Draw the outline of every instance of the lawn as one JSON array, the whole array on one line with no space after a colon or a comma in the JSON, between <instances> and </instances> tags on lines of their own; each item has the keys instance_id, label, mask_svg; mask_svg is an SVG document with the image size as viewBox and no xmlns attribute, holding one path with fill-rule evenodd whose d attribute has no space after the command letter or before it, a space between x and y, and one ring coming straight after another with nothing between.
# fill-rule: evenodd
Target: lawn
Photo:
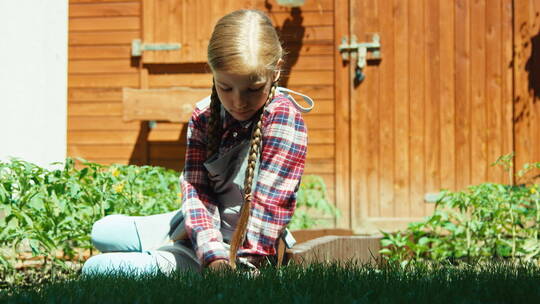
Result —
<instances>
[{"instance_id":1,"label":"lawn","mask_svg":"<svg viewBox=\"0 0 540 304\"><path fill-rule=\"evenodd\" d=\"M540 301L540 266L530 263L489 262L475 265L462 263L458 266L447 264L411 264L405 268L398 266L382 265L332 264L328 265L314 264L304 267L292 265L277 270L273 268L262 269L258 277L250 277L244 273L232 272L221 273L207 272L201 274L189 273L176 273L169 277L161 275L142 277L132 277L124 275L114 275L98 277L83 277L75 273L61 279L34 285L28 288L16 287L0 291L0 302L5 303L196 303L207 302L230 303L431 303L451 302L456 303L523 303Z\"/></svg>"}]
</instances>

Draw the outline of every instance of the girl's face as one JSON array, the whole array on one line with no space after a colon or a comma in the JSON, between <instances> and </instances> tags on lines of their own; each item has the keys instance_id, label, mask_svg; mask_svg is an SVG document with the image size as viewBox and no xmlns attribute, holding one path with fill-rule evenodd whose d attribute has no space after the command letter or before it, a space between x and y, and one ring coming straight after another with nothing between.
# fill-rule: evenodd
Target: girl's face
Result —
<instances>
[{"instance_id":1,"label":"girl's face","mask_svg":"<svg viewBox=\"0 0 540 304\"><path fill-rule=\"evenodd\" d=\"M272 82L279 77L279 72L274 73L273 77L258 76L238 74L234 74L220 71L213 71L214 79L217 93L221 102L224 107L236 120L243 121L250 119L266 102L271 89Z\"/></svg>"}]
</instances>

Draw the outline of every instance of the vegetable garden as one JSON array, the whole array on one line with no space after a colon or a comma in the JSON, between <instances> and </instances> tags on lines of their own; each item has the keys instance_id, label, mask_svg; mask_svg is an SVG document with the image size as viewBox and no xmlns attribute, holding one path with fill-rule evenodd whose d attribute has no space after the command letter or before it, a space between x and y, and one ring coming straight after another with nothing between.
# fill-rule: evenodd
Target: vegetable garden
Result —
<instances>
[{"instance_id":1,"label":"vegetable garden","mask_svg":"<svg viewBox=\"0 0 540 304\"><path fill-rule=\"evenodd\" d=\"M107 214L148 215L176 210L181 204L181 193L178 183L178 172L158 167L117 165L106 166L80 160L79 165L72 158L56 165L57 169L45 169L24 161L14 159L0 165L0 302L57 302L60 297L66 302L158 302L214 300L224 302L241 299L266 302L283 299L289 302L309 303L326 301L329 297L337 302L374 302L399 301L432 302L434 298L443 296L453 301L484 302L505 302L540 299L540 270L539 266L540 248L540 185L535 181L540 162L528 164L516 174L517 185L486 184L474 185L463 191L443 191L430 199L436 204L435 212L421 222L411 223L405 231L383 233L381 256L385 258L374 263L361 265L354 261L327 264L293 265L278 269L262 269L259 276L238 272L192 274L176 273L172 277L156 276L135 278L123 273L97 278L80 277L79 270L84 260L94 253L90 239L91 224ZM337 217L339 212L326 200L325 184L319 176L305 176L298 193L298 210L289 227L293 229L309 228L317 223L311 210ZM513 175L512 154L500 158L494 165L500 165Z\"/></svg>"}]
</instances>

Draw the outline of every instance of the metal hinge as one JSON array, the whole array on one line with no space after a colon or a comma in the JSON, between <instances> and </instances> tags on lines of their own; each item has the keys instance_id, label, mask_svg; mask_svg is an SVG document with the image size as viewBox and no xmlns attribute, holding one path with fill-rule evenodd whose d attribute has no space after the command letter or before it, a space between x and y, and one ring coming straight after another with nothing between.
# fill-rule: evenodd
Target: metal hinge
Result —
<instances>
[{"instance_id":1,"label":"metal hinge","mask_svg":"<svg viewBox=\"0 0 540 304\"><path fill-rule=\"evenodd\" d=\"M380 36L376 33L372 35L372 41L370 42L358 43L355 35L352 35L351 40L349 45L348 41L348 37L346 36L342 38L342 42L338 48L342 56L343 60L357 60L355 71L355 83L358 84L365 78L365 76L362 71L367 63L367 53L371 52L370 60L380 60L381 56L380 47L381 49Z\"/></svg>"},{"instance_id":2,"label":"metal hinge","mask_svg":"<svg viewBox=\"0 0 540 304\"><path fill-rule=\"evenodd\" d=\"M133 57L137 57L141 56L143 51L163 51L178 50L182 47L180 43L175 43L167 44L163 43L159 44L148 44L144 43L139 39L135 39L132 41L132 45L131 54Z\"/></svg>"}]
</instances>

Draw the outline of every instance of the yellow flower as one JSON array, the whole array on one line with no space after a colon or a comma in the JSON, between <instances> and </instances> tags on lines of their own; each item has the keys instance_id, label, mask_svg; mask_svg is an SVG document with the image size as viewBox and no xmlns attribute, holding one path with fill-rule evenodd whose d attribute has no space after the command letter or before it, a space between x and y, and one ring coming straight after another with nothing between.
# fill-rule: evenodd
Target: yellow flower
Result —
<instances>
[{"instance_id":1,"label":"yellow flower","mask_svg":"<svg viewBox=\"0 0 540 304\"><path fill-rule=\"evenodd\" d=\"M111 173L114 177L118 177L120 174L120 170L117 169L119 168L114 168L111 172Z\"/></svg>"},{"instance_id":2,"label":"yellow flower","mask_svg":"<svg viewBox=\"0 0 540 304\"><path fill-rule=\"evenodd\" d=\"M124 182L122 182L113 186L113 190L117 193L121 193L123 190L124 186Z\"/></svg>"},{"instance_id":3,"label":"yellow flower","mask_svg":"<svg viewBox=\"0 0 540 304\"><path fill-rule=\"evenodd\" d=\"M530 191L532 194L535 194L537 191L535 186L531 188Z\"/></svg>"},{"instance_id":4,"label":"yellow flower","mask_svg":"<svg viewBox=\"0 0 540 304\"><path fill-rule=\"evenodd\" d=\"M178 195L179 198L182 198L183 194L182 196L182 192L179 192Z\"/></svg>"}]
</instances>

